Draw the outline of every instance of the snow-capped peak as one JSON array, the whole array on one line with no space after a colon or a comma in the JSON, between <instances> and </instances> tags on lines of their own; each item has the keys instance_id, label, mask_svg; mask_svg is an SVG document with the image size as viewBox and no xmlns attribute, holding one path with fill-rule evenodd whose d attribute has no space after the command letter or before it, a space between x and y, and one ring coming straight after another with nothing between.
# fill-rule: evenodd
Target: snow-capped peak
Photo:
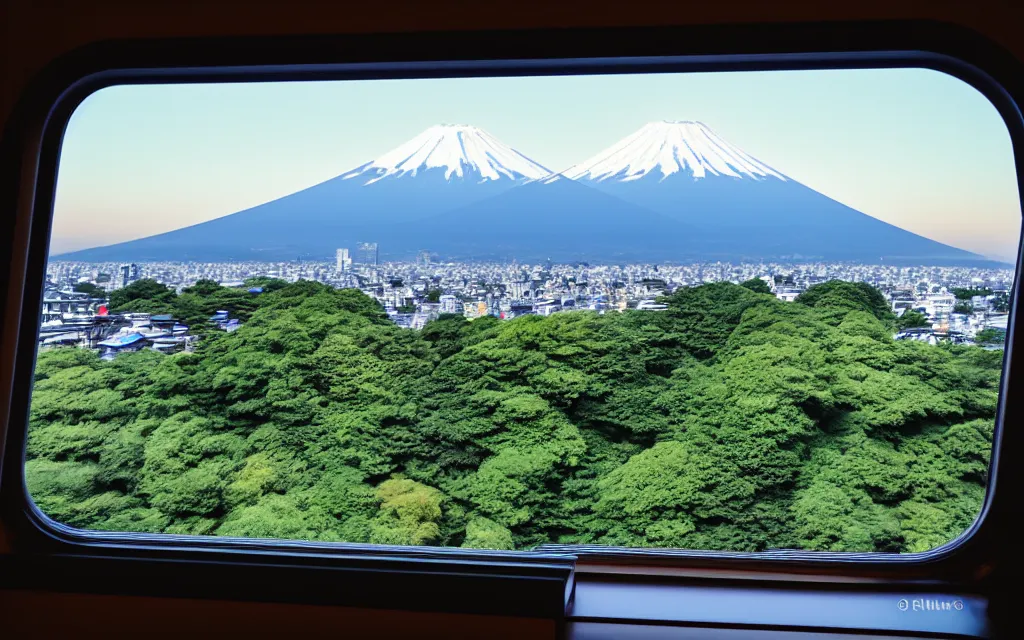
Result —
<instances>
[{"instance_id":1,"label":"snow-capped peak","mask_svg":"<svg viewBox=\"0 0 1024 640\"><path fill-rule=\"evenodd\" d=\"M786 180L784 175L722 139L704 123L696 121L661 121L652 122L589 159L566 170L561 174L571 179L629 181L638 179L653 173L662 179L678 172L683 172L695 178L703 178L709 175L761 179L769 177Z\"/></svg>"},{"instance_id":2,"label":"snow-capped peak","mask_svg":"<svg viewBox=\"0 0 1024 640\"><path fill-rule=\"evenodd\" d=\"M430 127L417 136L368 163L341 176L346 179L362 176L373 176L364 184L369 184L390 176L414 175L425 170L443 168L445 180L450 180L454 176L461 178L466 177L482 181L506 178L514 180L539 178L551 174L549 170L503 143L487 132L475 126L442 124Z\"/></svg>"}]
</instances>

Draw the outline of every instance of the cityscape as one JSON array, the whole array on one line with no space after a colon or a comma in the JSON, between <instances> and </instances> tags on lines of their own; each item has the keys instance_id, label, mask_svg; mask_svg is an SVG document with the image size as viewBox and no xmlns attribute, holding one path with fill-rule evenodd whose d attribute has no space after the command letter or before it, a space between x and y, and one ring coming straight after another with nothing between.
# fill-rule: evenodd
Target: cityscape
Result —
<instances>
[{"instance_id":1,"label":"cityscape","mask_svg":"<svg viewBox=\"0 0 1024 640\"><path fill-rule=\"evenodd\" d=\"M25 487L42 513L67 526L94 530L524 551L556 545L741 551L924 552L955 540L977 520L987 491L1020 231L1020 207L1012 145L998 112L968 84L937 72L829 71L807 76L704 74L427 79L326 83L214 87L110 87L73 118L63 141L41 309L25 457Z\"/></svg>"},{"instance_id":2,"label":"cityscape","mask_svg":"<svg viewBox=\"0 0 1024 640\"><path fill-rule=\"evenodd\" d=\"M171 317L156 316L138 313L116 314L105 307L110 293L146 278L180 292L202 280L215 282L224 287L244 288L251 278L271 278L287 282L314 281L339 289L357 289L376 301L397 326L418 330L445 313L472 319L487 315L507 320L522 316L585 310L601 314L628 310L659 311L667 308L659 299L681 288L717 282L741 283L759 279L777 299L790 303L811 286L833 280L867 283L882 292L897 317L914 310L927 320L899 331L897 339L970 343L981 333L988 341L1006 333L1009 292L1015 275L1012 269L811 262L807 263L760 262L756 263L627 264L454 262L437 260L429 251L422 251L413 262L378 262L378 244L364 243L352 248L337 248L335 261L90 263L54 261L48 265L40 341L43 346L73 345L102 349L108 356L145 347L163 350L191 349L199 336ZM231 332L241 324L223 309L210 320L221 329ZM248 288L253 295L261 293L260 287Z\"/></svg>"}]
</instances>

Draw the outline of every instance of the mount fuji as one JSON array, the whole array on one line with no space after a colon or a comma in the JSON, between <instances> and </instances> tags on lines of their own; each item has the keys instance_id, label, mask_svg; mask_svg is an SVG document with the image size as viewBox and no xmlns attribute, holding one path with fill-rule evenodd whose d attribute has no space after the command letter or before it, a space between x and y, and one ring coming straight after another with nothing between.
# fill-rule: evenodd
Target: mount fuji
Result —
<instances>
[{"instance_id":1,"label":"mount fuji","mask_svg":"<svg viewBox=\"0 0 1024 640\"><path fill-rule=\"evenodd\" d=\"M185 228L132 241L63 254L59 259L89 261L214 261L320 259L332 257L336 248L377 241L385 259L406 259L422 248L449 259L500 258L605 261L651 261L809 259L930 264L978 264L982 257L914 234L852 209L800 183L720 138L706 125L693 121L652 122L590 159L556 174L477 127L465 125L437 125L378 157L330 180L259 206Z\"/></svg>"},{"instance_id":2,"label":"mount fuji","mask_svg":"<svg viewBox=\"0 0 1024 640\"><path fill-rule=\"evenodd\" d=\"M695 121L663 121L650 123L591 158L564 171L561 175L692 226L701 237L707 257L738 258L812 258L868 261L973 261L983 257L920 236L862 213L809 188L722 139L704 123Z\"/></svg>"},{"instance_id":3,"label":"mount fuji","mask_svg":"<svg viewBox=\"0 0 1024 640\"><path fill-rule=\"evenodd\" d=\"M89 261L234 260L287 260L333 256L336 247L350 245L359 241L380 241L388 252L398 249L394 242L404 237L410 242L409 252L419 248L404 227L412 221L488 198L524 183L550 175L550 170L501 142L482 129L467 125L436 125L373 160L326 181L303 190L239 212L188 227L132 241L63 254L60 259Z\"/></svg>"}]
</instances>

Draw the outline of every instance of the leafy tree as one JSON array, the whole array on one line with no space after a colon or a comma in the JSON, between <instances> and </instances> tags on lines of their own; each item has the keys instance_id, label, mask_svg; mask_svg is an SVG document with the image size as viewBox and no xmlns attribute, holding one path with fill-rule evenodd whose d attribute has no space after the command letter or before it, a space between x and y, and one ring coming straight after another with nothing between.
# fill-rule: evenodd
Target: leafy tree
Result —
<instances>
[{"instance_id":1,"label":"leafy tree","mask_svg":"<svg viewBox=\"0 0 1024 640\"><path fill-rule=\"evenodd\" d=\"M839 317L846 312L852 310L861 310L869 312L882 322L890 322L893 315L887 302L881 292L867 284L862 282L851 282L832 280L827 282L812 286L795 298L797 303L820 309L832 309L831 317Z\"/></svg>"},{"instance_id":2,"label":"leafy tree","mask_svg":"<svg viewBox=\"0 0 1024 640\"><path fill-rule=\"evenodd\" d=\"M431 303L438 303L443 292L439 289L432 289L426 292L426 300Z\"/></svg>"},{"instance_id":3,"label":"leafy tree","mask_svg":"<svg viewBox=\"0 0 1024 640\"><path fill-rule=\"evenodd\" d=\"M599 482L599 497L594 509L608 521L608 531L603 538L607 543L628 546L670 546L687 548L704 547L699 540L698 524L702 519L711 522L736 518L735 508L750 504L755 492L753 485L739 477L738 470L722 460L713 459L690 443L669 441L659 443L631 458Z\"/></svg>"},{"instance_id":4,"label":"leafy tree","mask_svg":"<svg viewBox=\"0 0 1024 640\"><path fill-rule=\"evenodd\" d=\"M965 301L959 301L954 304L953 313L964 314L972 314L974 311L973 305L969 302Z\"/></svg>"},{"instance_id":5,"label":"leafy tree","mask_svg":"<svg viewBox=\"0 0 1024 640\"><path fill-rule=\"evenodd\" d=\"M260 305L258 297L248 292L248 289L223 287L215 281L207 280L199 280L192 287L184 288L173 304L172 312L177 320L188 326L196 328L206 324L217 311L228 311L229 315L243 322L248 321L252 314Z\"/></svg>"},{"instance_id":6,"label":"leafy tree","mask_svg":"<svg viewBox=\"0 0 1024 640\"><path fill-rule=\"evenodd\" d=\"M907 309L896 319L896 325L898 329L904 329L922 327L930 327L931 323L925 314L914 309Z\"/></svg>"},{"instance_id":7,"label":"leafy tree","mask_svg":"<svg viewBox=\"0 0 1024 640\"><path fill-rule=\"evenodd\" d=\"M106 298L106 291L94 284L89 282L81 282L74 285L73 290L76 292L88 294L90 298Z\"/></svg>"},{"instance_id":8,"label":"leafy tree","mask_svg":"<svg viewBox=\"0 0 1024 640\"><path fill-rule=\"evenodd\" d=\"M974 337L974 341L979 344L1001 344L1005 342L1006 336L1006 331L993 328L985 328L978 332Z\"/></svg>"},{"instance_id":9,"label":"leafy tree","mask_svg":"<svg viewBox=\"0 0 1024 640\"><path fill-rule=\"evenodd\" d=\"M420 334L424 339L433 344L442 358L446 358L460 351L464 345L463 341L470 323L464 316L457 314L440 314L437 318L427 323Z\"/></svg>"},{"instance_id":10,"label":"leafy tree","mask_svg":"<svg viewBox=\"0 0 1024 640\"><path fill-rule=\"evenodd\" d=\"M1006 292L1000 292L994 296L990 302L991 307L995 312L1005 313L1009 311L1009 294Z\"/></svg>"},{"instance_id":11,"label":"leafy tree","mask_svg":"<svg viewBox=\"0 0 1024 640\"><path fill-rule=\"evenodd\" d=\"M474 518L466 524L466 538L461 547L467 548L504 550L510 550L514 548L513 538L509 530L494 522L485 518Z\"/></svg>"},{"instance_id":12,"label":"leafy tree","mask_svg":"<svg viewBox=\"0 0 1024 640\"><path fill-rule=\"evenodd\" d=\"M739 284L741 286L757 293L772 294L771 287L762 278L752 278Z\"/></svg>"},{"instance_id":13,"label":"leafy tree","mask_svg":"<svg viewBox=\"0 0 1024 640\"><path fill-rule=\"evenodd\" d=\"M222 288L220 284L216 281L208 279L200 279L195 284L190 287L183 289L182 293L189 293L201 296L208 296L219 293Z\"/></svg>"},{"instance_id":14,"label":"leafy tree","mask_svg":"<svg viewBox=\"0 0 1024 640\"><path fill-rule=\"evenodd\" d=\"M977 296L985 296L992 295L992 290L988 288L975 288L953 288L951 291L958 300L966 300L968 301Z\"/></svg>"},{"instance_id":15,"label":"leafy tree","mask_svg":"<svg viewBox=\"0 0 1024 640\"><path fill-rule=\"evenodd\" d=\"M330 521L326 514L318 512L305 512L287 495L270 493L261 497L255 505L242 507L232 514L216 531L217 535L241 537L318 540Z\"/></svg>"},{"instance_id":16,"label":"leafy tree","mask_svg":"<svg viewBox=\"0 0 1024 640\"><path fill-rule=\"evenodd\" d=\"M152 279L140 279L122 288L111 292L109 299L111 310L120 311L126 308L131 303L137 301L144 301L153 305L171 305L176 297L175 292L168 287Z\"/></svg>"},{"instance_id":17,"label":"leafy tree","mask_svg":"<svg viewBox=\"0 0 1024 640\"><path fill-rule=\"evenodd\" d=\"M377 495L381 502L379 514L374 522L371 535L371 541L382 544L411 545L420 545L429 544L436 541L440 533L437 522L441 517L441 504L444 496L437 490L408 479L395 478L384 482L377 488Z\"/></svg>"},{"instance_id":18,"label":"leafy tree","mask_svg":"<svg viewBox=\"0 0 1024 640\"><path fill-rule=\"evenodd\" d=\"M248 278L244 282L245 289L258 287L263 289L264 294L279 290L288 286L287 282L280 279L262 276Z\"/></svg>"},{"instance_id":19,"label":"leafy tree","mask_svg":"<svg viewBox=\"0 0 1024 640\"><path fill-rule=\"evenodd\" d=\"M684 350L699 358L710 358L723 346L747 310L758 305L771 304L764 296L757 295L746 288L726 283L714 283L699 287L682 288L661 299L669 305L664 321L659 322L671 335L670 343L676 343Z\"/></svg>"}]
</instances>

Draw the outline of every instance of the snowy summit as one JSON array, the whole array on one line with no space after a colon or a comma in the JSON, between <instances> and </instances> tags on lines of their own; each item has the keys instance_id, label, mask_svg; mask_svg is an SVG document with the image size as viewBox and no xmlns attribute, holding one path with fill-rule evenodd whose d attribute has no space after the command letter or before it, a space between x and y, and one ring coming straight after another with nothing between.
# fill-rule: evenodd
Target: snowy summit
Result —
<instances>
[{"instance_id":1,"label":"snowy summit","mask_svg":"<svg viewBox=\"0 0 1024 640\"><path fill-rule=\"evenodd\" d=\"M445 181L454 177L473 179L480 181L535 179L551 174L549 170L503 143L487 132L475 126L442 124L430 127L417 136L368 163L342 175L343 180L362 176L371 178L364 184L371 184L387 177L413 176L428 170L443 169Z\"/></svg>"},{"instance_id":2,"label":"snowy summit","mask_svg":"<svg viewBox=\"0 0 1024 640\"><path fill-rule=\"evenodd\" d=\"M753 178L759 180L769 177L787 180L784 175L722 139L704 123L695 121L662 121L650 123L593 157L562 172L563 176L576 180L604 181L609 180L624 182L655 174L660 180L677 173L697 179L709 176L727 176L735 178Z\"/></svg>"}]
</instances>

